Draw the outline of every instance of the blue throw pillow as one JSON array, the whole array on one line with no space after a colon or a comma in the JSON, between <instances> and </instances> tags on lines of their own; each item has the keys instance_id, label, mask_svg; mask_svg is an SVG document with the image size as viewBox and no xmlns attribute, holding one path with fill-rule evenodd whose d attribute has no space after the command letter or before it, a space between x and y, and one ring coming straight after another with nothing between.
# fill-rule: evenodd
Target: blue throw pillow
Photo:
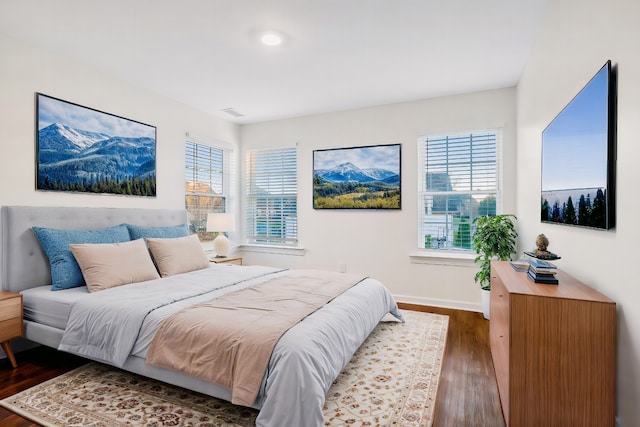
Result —
<instances>
[{"instance_id":1,"label":"blue throw pillow","mask_svg":"<svg viewBox=\"0 0 640 427\"><path fill-rule=\"evenodd\" d=\"M182 224L174 226L152 227L148 227L126 224L128 228L132 240L143 238L174 238L185 237L190 234L188 226L186 224Z\"/></svg>"},{"instance_id":2,"label":"blue throw pillow","mask_svg":"<svg viewBox=\"0 0 640 427\"><path fill-rule=\"evenodd\" d=\"M98 243L117 243L131 240L128 228L125 224L102 229L90 230L70 230L36 227L32 227L49 259L52 279L52 291L84 286L85 282L81 271L70 249L69 244Z\"/></svg>"}]
</instances>

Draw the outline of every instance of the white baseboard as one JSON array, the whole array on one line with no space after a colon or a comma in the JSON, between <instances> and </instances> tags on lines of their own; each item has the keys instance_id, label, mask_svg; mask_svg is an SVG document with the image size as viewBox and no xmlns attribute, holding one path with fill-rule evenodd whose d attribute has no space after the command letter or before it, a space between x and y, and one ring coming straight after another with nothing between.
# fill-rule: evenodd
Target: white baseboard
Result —
<instances>
[{"instance_id":1,"label":"white baseboard","mask_svg":"<svg viewBox=\"0 0 640 427\"><path fill-rule=\"evenodd\" d=\"M397 302L420 305L454 309L478 312L482 312L482 308L480 303L470 303L461 301L438 299L401 295L393 295Z\"/></svg>"}]
</instances>

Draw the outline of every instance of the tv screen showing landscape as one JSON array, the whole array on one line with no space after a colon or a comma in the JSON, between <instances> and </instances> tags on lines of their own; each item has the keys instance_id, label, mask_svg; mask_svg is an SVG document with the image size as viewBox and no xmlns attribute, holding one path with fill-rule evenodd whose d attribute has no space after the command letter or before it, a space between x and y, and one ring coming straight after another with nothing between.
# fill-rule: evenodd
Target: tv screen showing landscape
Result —
<instances>
[{"instance_id":1,"label":"tv screen showing landscape","mask_svg":"<svg viewBox=\"0 0 640 427\"><path fill-rule=\"evenodd\" d=\"M555 118L542 133L542 165L541 220L545 222L602 229L607 229L613 226L613 181L614 129L611 76L611 63L607 62L577 95Z\"/></svg>"}]
</instances>

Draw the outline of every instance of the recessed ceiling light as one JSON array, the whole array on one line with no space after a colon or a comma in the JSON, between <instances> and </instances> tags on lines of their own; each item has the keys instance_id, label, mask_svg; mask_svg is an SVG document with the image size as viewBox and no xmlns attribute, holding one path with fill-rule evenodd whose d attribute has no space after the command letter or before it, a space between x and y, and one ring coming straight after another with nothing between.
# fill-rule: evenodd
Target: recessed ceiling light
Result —
<instances>
[{"instance_id":1,"label":"recessed ceiling light","mask_svg":"<svg viewBox=\"0 0 640 427\"><path fill-rule=\"evenodd\" d=\"M277 46L281 44L283 40L283 39L282 35L272 31L271 31L263 33L260 37L260 41L265 45L270 46Z\"/></svg>"}]
</instances>

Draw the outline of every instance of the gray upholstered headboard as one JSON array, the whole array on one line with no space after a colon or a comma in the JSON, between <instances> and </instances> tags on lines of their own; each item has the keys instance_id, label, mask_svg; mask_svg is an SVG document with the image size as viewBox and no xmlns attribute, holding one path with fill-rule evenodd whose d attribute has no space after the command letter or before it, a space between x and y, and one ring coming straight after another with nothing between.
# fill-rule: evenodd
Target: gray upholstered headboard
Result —
<instances>
[{"instance_id":1,"label":"gray upholstered headboard","mask_svg":"<svg viewBox=\"0 0 640 427\"><path fill-rule=\"evenodd\" d=\"M127 223L145 226L168 226L187 223L187 212L183 209L143 209L119 208L51 207L2 206L0 211L1 219L0 236L1 240L0 253L0 289L15 292L34 287L50 284L51 278L48 259L31 227L36 226L66 229L95 229Z\"/></svg>"}]
</instances>

